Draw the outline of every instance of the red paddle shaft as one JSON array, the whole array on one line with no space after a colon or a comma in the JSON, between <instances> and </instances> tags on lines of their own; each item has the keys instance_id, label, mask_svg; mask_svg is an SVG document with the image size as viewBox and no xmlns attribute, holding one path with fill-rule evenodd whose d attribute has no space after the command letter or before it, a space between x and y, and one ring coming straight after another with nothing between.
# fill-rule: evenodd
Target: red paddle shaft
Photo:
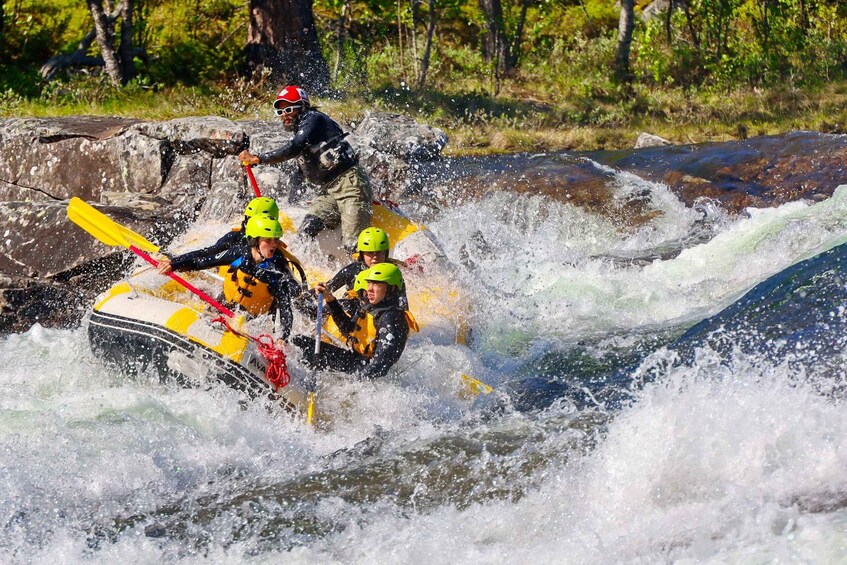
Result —
<instances>
[{"instance_id":1,"label":"red paddle shaft","mask_svg":"<svg viewBox=\"0 0 847 565\"><path fill-rule=\"evenodd\" d=\"M202 299L223 314L231 318L234 317L234 313L207 294L194 286L179 276L172 272L166 274L179 284ZM131 245L129 249L148 263L154 267L158 267L158 262L145 252L136 247Z\"/></svg>"},{"instance_id":2,"label":"red paddle shaft","mask_svg":"<svg viewBox=\"0 0 847 565\"><path fill-rule=\"evenodd\" d=\"M252 165L244 165L246 172L254 191L256 197L260 197L261 195L259 188L252 170Z\"/></svg>"}]
</instances>

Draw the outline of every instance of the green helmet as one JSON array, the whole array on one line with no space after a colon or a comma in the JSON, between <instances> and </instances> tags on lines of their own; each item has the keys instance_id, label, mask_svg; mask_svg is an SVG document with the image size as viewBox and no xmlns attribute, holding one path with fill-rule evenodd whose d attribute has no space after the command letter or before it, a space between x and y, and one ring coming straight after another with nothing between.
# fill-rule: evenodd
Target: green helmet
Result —
<instances>
[{"instance_id":1,"label":"green helmet","mask_svg":"<svg viewBox=\"0 0 847 565\"><path fill-rule=\"evenodd\" d=\"M278 220L268 216L260 215L251 217L246 224L245 234L247 238L278 238L282 236L283 230Z\"/></svg>"},{"instance_id":2,"label":"green helmet","mask_svg":"<svg viewBox=\"0 0 847 565\"><path fill-rule=\"evenodd\" d=\"M250 218L259 215L264 215L276 219L279 217L279 208L274 199L267 197L257 197L250 201L244 211L245 217Z\"/></svg>"},{"instance_id":3,"label":"green helmet","mask_svg":"<svg viewBox=\"0 0 847 565\"><path fill-rule=\"evenodd\" d=\"M391 263L380 263L373 266L366 271L365 279L370 282L383 282L391 286L395 287L398 291L402 289L404 283L402 274L399 268L395 265Z\"/></svg>"},{"instance_id":4,"label":"green helmet","mask_svg":"<svg viewBox=\"0 0 847 565\"><path fill-rule=\"evenodd\" d=\"M367 290L367 275L370 269L365 269L358 274L355 279L352 289L355 293L365 290Z\"/></svg>"},{"instance_id":5,"label":"green helmet","mask_svg":"<svg viewBox=\"0 0 847 565\"><path fill-rule=\"evenodd\" d=\"M389 250L389 239L387 234L382 228L370 227L363 230L358 237L357 251L362 252L376 252Z\"/></svg>"}]
</instances>

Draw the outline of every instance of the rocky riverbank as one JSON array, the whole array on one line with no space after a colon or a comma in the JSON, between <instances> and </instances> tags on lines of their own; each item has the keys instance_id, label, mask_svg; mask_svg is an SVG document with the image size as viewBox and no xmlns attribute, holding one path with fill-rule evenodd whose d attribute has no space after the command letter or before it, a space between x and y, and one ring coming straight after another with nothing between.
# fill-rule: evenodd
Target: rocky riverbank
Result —
<instances>
[{"instance_id":1,"label":"rocky riverbank","mask_svg":"<svg viewBox=\"0 0 847 565\"><path fill-rule=\"evenodd\" d=\"M75 195L91 202L112 217L164 246L198 218L237 219L251 193L235 155L246 147L262 152L278 146L291 136L272 121L233 122L219 117L194 117L161 122L83 116L69 118L0 120L0 216L4 228L0 246L0 333L23 331L36 321L48 327L77 325L95 296L115 280L133 260L125 253L102 245L66 220L67 200ZM621 200L613 191L613 170L625 170L648 180L666 183L688 207L707 199L734 213L750 206L775 206L794 199L826 199L837 185L847 183L847 136L804 132L707 145L649 147L630 151L515 155L445 159L440 154L448 139L442 131L396 115L371 113L360 124L349 124L350 138L381 197L421 205L421 213L481 197L493 191L540 194L616 218L622 225L650 222L649 189ZM308 197L309 190L298 177L293 163L254 169L263 193L291 203Z\"/></svg>"}]
</instances>

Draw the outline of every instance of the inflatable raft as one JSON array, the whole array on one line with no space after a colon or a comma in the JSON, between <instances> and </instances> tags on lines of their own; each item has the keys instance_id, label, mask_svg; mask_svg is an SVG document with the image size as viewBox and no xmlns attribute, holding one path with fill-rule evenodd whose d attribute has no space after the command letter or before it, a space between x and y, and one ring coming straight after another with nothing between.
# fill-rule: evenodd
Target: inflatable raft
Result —
<instances>
[{"instance_id":1,"label":"inflatable raft","mask_svg":"<svg viewBox=\"0 0 847 565\"><path fill-rule=\"evenodd\" d=\"M268 355L272 341L272 320L266 317L246 322L243 316L227 318L179 284L160 275L151 267L144 267L117 283L97 298L88 319L88 334L92 349L98 356L128 372L153 374L189 386L205 386L217 381L243 392L253 398L265 396L293 412L308 414L308 421L326 419L319 406L313 415L309 391L314 388L309 371L289 365ZM460 291L450 286L449 272L443 272L445 257L431 234L386 206L375 206L374 224L386 230L395 244L391 256L405 262L409 303L421 326L449 332L456 342L467 343L469 334L466 318L456 313L463 311ZM220 288L220 279L210 272L181 274L189 281L214 296ZM337 339L333 324L325 324L325 341ZM465 376L468 390L475 394L481 391L477 382ZM329 274L310 272L310 282L327 279Z\"/></svg>"},{"instance_id":2,"label":"inflatable raft","mask_svg":"<svg viewBox=\"0 0 847 565\"><path fill-rule=\"evenodd\" d=\"M186 386L203 386L219 381L254 398L265 395L292 411L305 411L307 407L307 389L301 374L283 385L267 373L273 364L261 354L262 344L250 338L242 316L230 321L172 281L163 278L151 269L141 269L126 279L114 285L97 299L88 320L88 336L92 349L98 356L128 372L136 374L146 372L157 374L163 379L173 379Z\"/></svg>"}]
</instances>

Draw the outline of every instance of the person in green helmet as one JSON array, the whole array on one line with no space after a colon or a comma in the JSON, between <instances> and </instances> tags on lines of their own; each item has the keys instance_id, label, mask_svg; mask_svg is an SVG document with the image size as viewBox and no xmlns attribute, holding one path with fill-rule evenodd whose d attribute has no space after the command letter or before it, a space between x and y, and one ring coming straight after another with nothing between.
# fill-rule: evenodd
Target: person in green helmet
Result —
<instances>
[{"instance_id":1,"label":"person in green helmet","mask_svg":"<svg viewBox=\"0 0 847 565\"><path fill-rule=\"evenodd\" d=\"M348 349L323 342L320 352L316 355L312 338L301 335L293 337L292 342L303 350L305 363L315 368L346 372L365 379L375 379L385 376L389 370L399 359L404 349L411 330L418 331L418 327L412 315L400 305L400 297L404 284L402 274L397 266L383 261L364 271L364 278L367 282L367 303L356 316L348 314L325 284L319 283L315 290L323 295L333 321L347 338Z\"/></svg>"},{"instance_id":2,"label":"person in green helmet","mask_svg":"<svg viewBox=\"0 0 847 565\"><path fill-rule=\"evenodd\" d=\"M388 261L390 245L387 233L379 227L367 227L358 236L355 256L356 260L342 268L326 284L332 293L346 285L348 291L351 290L357 275L375 264Z\"/></svg>"},{"instance_id":3,"label":"person in green helmet","mask_svg":"<svg viewBox=\"0 0 847 565\"><path fill-rule=\"evenodd\" d=\"M389 258L390 244L388 235L383 229L376 227L368 227L359 234L357 243L355 260L338 271L325 285L332 293L345 286L349 292L352 289L356 278L363 271L379 263L392 263L399 266L400 263ZM401 291L401 306L408 308L405 287Z\"/></svg>"},{"instance_id":4,"label":"person in green helmet","mask_svg":"<svg viewBox=\"0 0 847 565\"><path fill-rule=\"evenodd\" d=\"M280 339L288 340L293 322L292 299L302 292L301 286L293 276L290 262L282 250L283 244L280 239L284 232L278 220L265 215L256 215L249 219L244 229L247 245L231 247L211 256L198 256L192 253L175 257L167 263L162 262L159 266L159 272L200 270L218 266L228 266L223 285L223 293L225 302L254 316L275 312L280 322Z\"/></svg>"},{"instance_id":5,"label":"person in green helmet","mask_svg":"<svg viewBox=\"0 0 847 565\"><path fill-rule=\"evenodd\" d=\"M241 225L232 229L210 246L182 255L182 259L212 257L223 251L233 247L242 247L248 244L245 230L247 222L254 216L267 216L275 219L279 218L279 207L274 199L267 197L256 197L249 202L244 211L244 218ZM164 256L159 260L166 264L170 263L170 257Z\"/></svg>"}]
</instances>

